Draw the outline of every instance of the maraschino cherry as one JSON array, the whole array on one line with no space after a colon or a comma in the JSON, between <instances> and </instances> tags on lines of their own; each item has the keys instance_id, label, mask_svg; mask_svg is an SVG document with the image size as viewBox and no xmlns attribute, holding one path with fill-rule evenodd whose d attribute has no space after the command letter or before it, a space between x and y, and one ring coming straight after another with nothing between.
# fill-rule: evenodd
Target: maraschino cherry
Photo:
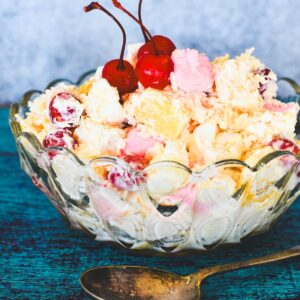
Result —
<instances>
[{"instance_id":1,"label":"maraschino cherry","mask_svg":"<svg viewBox=\"0 0 300 300\"><path fill-rule=\"evenodd\" d=\"M150 54L145 54L145 55L139 59L136 65L136 74L139 80L145 88L151 87L152 88L162 90L170 84L170 75L173 70L174 66L172 61L170 57L165 54Z\"/></svg>"},{"instance_id":2,"label":"maraschino cherry","mask_svg":"<svg viewBox=\"0 0 300 300\"><path fill-rule=\"evenodd\" d=\"M43 145L45 148L54 147L62 147L67 148L71 150L74 150L77 145L77 143L74 139L71 132L67 129L58 129L47 134L43 141ZM55 157L57 153L57 151L53 149L53 150L48 151L48 154L51 159Z\"/></svg>"},{"instance_id":3,"label":"maraschino cherry","mask_svg":"<svg viewBox=\"0 0 300 300\"><path fill-rule=\"evenodd\" d=\"M299 155L298 154L300 150L298 146L292 141L288 139L279 137L275 138L268 144L275 150L278 151L289 151L295 155Z\"/></svg>"},{"instance_id":4,"label":"maraschino cherry","mask_svg":"<svg viewBox=\"0 0 300 300\"><path fill-rule=\"evenodd\" d=\"M96 9L100 10L112 18L121 30L123 35L123 42L119 59L115 59L110 61L105 64L102 73L102 77L108 80L110 84L118 89L120 95L123 95L127 93L133 92L137 87L138 80L137 80L135 72L133 67L128 61L124 60L124 55L126 44L126 34L124 29L120 22L116 19L117 18L97 2L93 2L84 8L84 11L87 12Z\"/></svg>"},{"instance_id":5,"label":"maraschino cherry","mask_svg":"<svg viewBox=\"0 0 300 300\"><path fill-rule=\"evenodd\" d=\"M80 123L80 119L84 109L81 103L75 97L70 94L66 92L62 92L55 95L50 102L49 107L49 116L52 123L56 128L69 128L69 129L77 127Z\"/></svg>"},{"instance_id":6,"label":"maraschino cherry","mask_svg":"<svg viewBox=\"0 0 300 300\"><path fill-rule=\"evenodd\" d=\"M149 52L143 54L138 60L135 70L137 77L144 87L146 88L150 87L158 89L164 89L170 82L170 75L173 70L174 65L169 55L158 49L156 45L155 41L145 26L133 15L129 11L124 8L120 2L116 0L112 0L114 5L128 15L139 24L149 38L149 42L152 46L148 48Z\"/></svg>"},{"instance_id":7,"label":"maraschino cherry","mask_svg":"<svg viewBox=\"0 0 300 300\"><path fill-rule=\"evenodd\" d=\"M63 129L58 129L58 130L51 132L47 135L46 136L43 141L43 146L47 148L50 147L65 147L70 149L74 149L76 145L76 142L73 137L71 132L69 130Z\"/></svg>"},{"instance_id":8,"label":"maraschino cherry","mask_svg":"<svg viewBox=\"0 0 300 300\"><path fill-rule=\"evenodd\" d=\"M152 38L159 52L171 56L172 52L176 49L176 47L170 39L164 36L160 35L154 35L156 36L152 36ZM154 52L153 44L149 41L144 44L144 45L140 47L138 51L137 56L138 59L142 57L143 55L151 53L153 54Z\"/></svg>"},{"instance_id":9,"label":"maraschino cherry","mask_svg":"<svg viewBox=\"0 0 300 300\"><path fill-rule=\"evenodd\" d=\"M170 57L172 53L176 48L175 44L168 38L164 36L160 35L155 35L151 37L154 41L157 49L159 52L169 55ZM141 28L145 41L145 45L141 46L137 54L138 59L145 54L152 53L152 55L155 51L153 47L153 45L150 41L150 37L148 36L146 31L142 28L144 27L142 25ZM140 23L143 24L142 17L142 0L139 1L138 14Z\"/></svg>"}]
</instances>

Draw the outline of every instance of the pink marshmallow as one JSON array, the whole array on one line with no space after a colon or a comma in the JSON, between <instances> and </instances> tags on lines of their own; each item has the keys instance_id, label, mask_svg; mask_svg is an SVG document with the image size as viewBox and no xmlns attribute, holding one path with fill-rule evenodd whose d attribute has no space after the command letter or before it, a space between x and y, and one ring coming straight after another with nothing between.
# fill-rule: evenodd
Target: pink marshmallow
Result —
<instances>
[{"instance_id":1,"label":"pink marshmallow","mask_svg":"<svg viewBox=\"0 0 300 300\"><path fill-rule=\"evenodd\" d=\"M160 142L159 140L153 137L144 137L140 134L140 130L137 128L133 128L128 134L125 147L123 152L127 155L130 155L145 156L147 150L154 146L156 143Z\"/></svg>"},{"instance_id":2,"label":"pink marshmallow","mask_svg":"<svg viewBox=\"0 0 300 300\"><path fill-rule=\"evenodd\" d=\"M174 68L173 77L175 81L175 85L181 90L188 92L203 92L208 90L212 88L214 81L214 76L211 65L207 56L198 52L197 50L191 49L181 49L183 50L176 49L172 54L171 58L174 64Z\"/></svg>"},{"instance_id":3,"label":"pink marshmallow","mask_svg":"<svg viewBox=\"0 0 300 300\"><path fill-rule=\"evenodd\" d=\"M210 210L211 212L211 207L206 203L198 201L194 205L194 213L197 214L203 214L201 215L209 214Z\"/></svg>"},{"instance_id":4,"label":"pink marshmallow","mask_svg":"<svg viewBox=\"0 0 300 300\"><path fill-rule=\"evenodd\" d=\"M176 191L173 195L168 195L168 199L174 202L179 202L183 201L187 206L189 206L193 207L193 210L195 214L207 214L210 212L211 208L212 207L208 204L200 201L196 201L197 195L197 188L195 184L190 183Z\"/></svg>"},{"instance_id":5,"label":"pink marshmallow","mask_svg":"<svg viewBox=\"0 0 300 300\"><path fill-rule=\"evenodd\" d=\"M187 184L187 185L179 189L174 193L170 195L167 196L169 200L170 200L173 202L179 202L184 201L184 203L190 206L192 206L193 205L196 198L196 186L193 184Z\"/></svg>"},{"instance_id":6,"label":"pink marshmallow","mask_svg":"<svg viewBox=\"0 0 300 300\"><path fill-rule=\"evenodd\" d=\"M275 112L286 112L294 108L295 107L295 103L285 103L275 100L273 101L267 102L264 104L264 108L270 111Z\"/></svg>"}]
</instances>

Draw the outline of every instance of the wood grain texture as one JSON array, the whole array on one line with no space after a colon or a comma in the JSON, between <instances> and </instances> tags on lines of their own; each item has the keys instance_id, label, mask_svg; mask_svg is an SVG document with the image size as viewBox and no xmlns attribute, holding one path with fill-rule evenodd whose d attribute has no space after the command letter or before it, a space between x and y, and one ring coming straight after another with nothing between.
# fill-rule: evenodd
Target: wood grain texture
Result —
<instances>
[{"instance_id":1,"label":"wood grain texture","mask_svg":"<svg viewBox=\"0 0 300 300\"><path fill-rule=\"evenodd\" d=\"M0 215L0 299L89 299L82 291L79 285L79 274L87 268L99 265L117 265L121 264L159 267L163 269L182 274L187 274L195 271L202 267L249 258L270 253L300 244L300 201L296 202L271 230L266 234L252 238L240 245L205 253L197 253L188 255L172 257L164 256L151 256L143 254L134 254L124 249L120 249L93 241L82 233L71 229L67 226L43 194L32 185L30 178L20 170L13 140L7 124L8 110L0 109ZM229 273L210 278L203 285L202 294L204 299L300 299L300 259L296 258L283 262Z\"/></svg>"}]
</instances>

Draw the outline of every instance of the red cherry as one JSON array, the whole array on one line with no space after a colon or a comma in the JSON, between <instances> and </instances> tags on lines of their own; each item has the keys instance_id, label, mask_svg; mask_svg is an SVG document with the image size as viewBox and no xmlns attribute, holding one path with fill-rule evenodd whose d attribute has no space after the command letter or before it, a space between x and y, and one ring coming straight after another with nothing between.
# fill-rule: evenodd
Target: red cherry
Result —
<instances>
[{"instance_id":1,"label":"red cherry","mask_svg":"<svg viewBox=\"0 0 300 300\"><path fill-rule=\"evenodd\" d=\"M263 68L265 69L258 69L254 71L255 76L257 74L263 76L268 76L271 72L271 70L267 68Z\"/></svg>"},{"instance_id":2,"label":"red cherry","mask_svg":"<svg viewBox=\"0 0 300 300\"><path fill-rule=\"evenodd\" d=\"M49 107L49 116L51 121L55 127L60 128L72 128L77 127L80 123L80 119L83 112L83 107L79 101L74 97L70 94L65 92L61 92L54 96L50 102Z\"/></svg>"},{"instance_id":3,"label":"red cherry","mask_svg":"<svg viewBox=\"0 0 300 300\"><path fill-rule=\"evenodd\" d=\"M260 94L264 99L265 97L265 95L264 95L270 84L270 83L272 80L269 75L270 75L271 71L270 69L266 68L264 69L258 69L254 71L254 74L257 75L264 76L265 82L266 83L263 83L259 82L259 85L258 90Z\"/></svg>"},{"instance_id":4,"label":"red cherry","mask_svg":"<svg viewBox=\"0 0 300 300\"><path fill-rule=\"evenodd\" d=\"M172 52L176 49L176 47L172 41L168 38L164 36L160 35L156 35L151 38L154 42L158 52L161 53L171 56ZM144 45L140 47L137 54L137 58L140 59L143 55L151 53L151 54L155 54L155 50L151 41L147 41Z\"/></svg>"},{"instance_id":5,"label":"red cherry","mask_svg":"<svg viewBox=\"0 0 300 300\"><path fill-rule=\"evenodd\" d=\"M43 142L43 146L47 148L50 147L63 147L71 149L74 149L77 144L72 135L70 131L63 129L59 129L56 131L51 132L44 138Z\"/></svg>"},{"instance_id":6,"label":"red cherry","mask_svg":"<svg viewBox=\"0 0 300 300\"><path fill-rule=\"evenodd\" d=\"M123 36L123 41L120 56L120 58L112 60L106 63L103 69L102 73L102 77L108 80L110 84L118 89L120 95L123 95L127 93L133 92L138 86L138 82L133 67L128 61L124 60L124 56L126 44L126 33L121 23L117 20L115 16L113 15L97 2L92 2L89 6L84 7L84 11L88 12L92 10L97 9L102 11L114 20L114 21L118 26L122 32Z\"/></svg>"},{"instance_id":7,"label":"red cherry","mask_svg":"<svg viewBox=\"0 0 300 300\"><path fill-rule=\"evenodd\" d=\"M156 35L151 38L153 39L157 49L160 52L171 56L172 52L176 49L176 47L172 41L168 38L164 36L160 35ZM137 55L139 59L144 54L150 53L154 54L155 50L154 52L153 45L150 44L152 43L148 43L151 37L151 35L149 36L147 35L147 31L143 28L145 27L140 25L145 41L145 43L139 50ZM139 23L143 25L142 16L142 0L139 0L138 13Z\"/></svg>"},{"instance_id":8,"label":"red cherry","mask_svg":"<svg viewBox=\"0 0 300 300\"><path fill-rule=\"evenodd\" d=\"M129 155L124 153L126 152L122 151L121 152L121 158L129 164L130 164L131 167L137 171L143 170L147 163L144 157L137 155Z\"/></svg>"},{"instance_id":9,"label":"red cherry","mask_svg":"<svg viewBox=\"0 0 300 300\"><path fill-rule=\"evenodd\" d=\"M170 84L170 74L173 70L174 65L171 59L168 55L162 54L154 55L156 54L144 54L138 61L136 67L136 74L139 80L145 88L151 87L157 89L163 89Z\"/></svg>"},{"instance_id":10,"label":"red cherry","mask_svg":"<svg viewBox=\"0 0 300 300\"><path fill-rule=\"evenodd\" d=\"M107 177L108 181L118 189L122 190L135 191L138 189L139 182L140 182L139 178L132 172L122 167L117 166L119 167L111 167L110 169Z\"/></svg>"},{"instance_id":11,"label":"red cherry","mask_svg":"<svg viewBox=\"0 0 300 300\"><path fill-rule=\"evenodd\" d=\"M297 155L299 151L299 147L292 141L285 138L274 138L269 144L274 150L281 151L289 151L295 155Z\"/></svg>"},{"instance_id":12,"label":"red cherry","mask_svg":"<svg viewBox=\"0 0 300 300\"><path fill-rule=\"evenodd\" d=\"M150 46L147 46L150 52L147 54L143 54L138 61L135 69L138 80L140 81L145 88L150 87L158 89L162 89L167 86L170 82L170 74L173 70L173 63L169 55L165 54L164 51L170 52L175 46L171 41L167 42L165 41L170 40L161 36L157 36L157 40L158 40L162 48L163 52L156 46L155 39L151 35L147 28L143 25L144 24L125 8L124 8L120 2L116 0L112 0L114 6L126 13L130 17L141 26L143 32L147 38L149 37L149 42ZM141 0L139 6L139 15L141 15ZM170 42L173 44L171 46Z\"/></svg>"},{"instance_id":13,"label":"red cherry","mask_svg":"<svg viewBox=\"0 0 300 300\"><path fill-rule=\"evenodd\" d=\"M59 129L56 131L51 132L44 138L43 142L43 146L47 148L50 147L63 147L72 150L77 146L77 142L74 139L70 131L68 130L63 129ZM50 158L52 158L58 153L54 150L52 150L48 152Z\"/></svg>"},{"instance_id":14,"label":"red cherry","mask_svg":"<svg viewBox=\"0 0 300 300\"><path fill-rule=\"evenodd\" d=\"M150 54L148 53L155 54L166 54L170 56L171 56L172 53L176 48L175 44L168 38L164 36L160 35L152 36L149 31L143 24L142 19L142 15L141 11L142 7L142 0L139 1L138 15L138 19L131 13L126 9L124 8L120 2L116 0L112 0L114 6L123 11L124 12L137 23L140 25L143 34L145 39L145 43L139 50L137 54L137 59L141 58L144 54Z\"/></svg>"},{"instance_id":15,"label":"red cherry","mask_svg":"<svg viewBox=\"0 0 300 300\"><path fill-rule=\"evenodd\" d=\"M117 88L121 96L122 95L132 92L136 89L138 85L138 81L136 77L135 71L131 64L128 61L124 60L123 63L124 69L118 69L119 59L115 59L110 61L106 63L102 71L102 77L108 80L109 83L113 86Z\"/></svg>"}]
</instances>

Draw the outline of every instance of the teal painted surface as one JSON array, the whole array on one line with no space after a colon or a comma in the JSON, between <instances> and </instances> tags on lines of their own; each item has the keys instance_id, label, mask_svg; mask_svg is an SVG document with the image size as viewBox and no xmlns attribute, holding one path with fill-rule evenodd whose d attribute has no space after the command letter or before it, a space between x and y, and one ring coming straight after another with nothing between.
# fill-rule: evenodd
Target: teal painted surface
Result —
<instances>
[{"instance_id":1,"label":"teal painted surface","mask_svg":"<svg viewBox=\"0 0 300 300\"><path fill-rule=\"evenodd\" d=\"M117 265L121 264L151 266L183 274L187 274L203 267L228 262L247 259L253 257L270 253L300 244L300 201L296 202L272 229L269 233L248 240L240 245L205 253L199 253L182 256L171 257L163 256L159 257L140 254L134 254L125 250L98 243L82 233L71 229L67 226L43 194L32 185L30 179L20 170L13 139L10 133L7 122L8 110L0 108L0 252L0 299L89 299L82 291L78 283L79 274L87 268L99 265ZM300 257L288 261L234 272L213 277L205 282L202 291L203 299L264 299L300 299Z\"/></svg>"}]
</instances>

